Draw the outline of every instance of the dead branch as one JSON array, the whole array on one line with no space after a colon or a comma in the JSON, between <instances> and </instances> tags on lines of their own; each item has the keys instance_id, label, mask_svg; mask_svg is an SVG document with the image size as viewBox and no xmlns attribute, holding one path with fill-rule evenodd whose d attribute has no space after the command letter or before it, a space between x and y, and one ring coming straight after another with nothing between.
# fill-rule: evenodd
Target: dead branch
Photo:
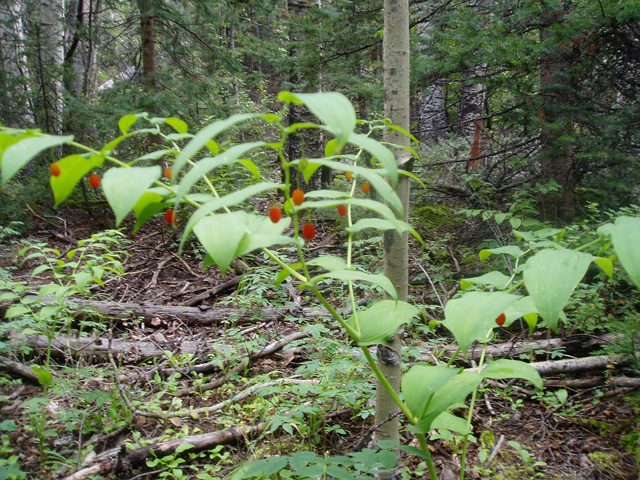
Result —
<instances>
[{"instance_id":1,"label":"dead branch","mask_svg":"<svg viewBox=\"0 0 640 480\"><path fill-rule=\"evenodd\" d=\"M211 448L217 445L226 444L243 441L248 438L253 437L263 432L267 428L268 423L258 423L257 425L241 427L231 428L221 431L217 431L196 435L189 436L154 444L125 452L123 460L128 463L133 467L139 466L150 456L152 451L159 457L169 455L174 453L178 447L184 444L190 444L193 446L182 451L182 452L197 451Z\"/></svg>"},{"instance_id":2,"label":"dead branch","mask_svg":"<svg viewBox=\"0 0 640 480\"><path fill-rule=\"evenodd\" d=\"M4 370L12 374L16 375L29 381L35 383L40 383L37 374L29 367L19 362L15 361L3 356L0 356L0 370Z\"/></svg>"},{"instance_id":3,"label":"dead branch","mask_svg":"<svg viewBox=\"0 0 640 480\"><path fill-rule=\"evenodd\" d=\"M327 310L316 307L267 307L252 309L240 309L216 306L201 308L195 307L164 305L147 305L89 300L74 298L66 301L65 305L73 309L88 309L106 317L122 321L126 319L142 319L148 323L155 318L173 319L177 318L188 325L214 325L225 322L233 322L237 324L253 322L257 316L263 321L283 320L287 316L311 319L316 318L325 318L331 316ZM0 308L0 317L4 316L6 309L10 306L9 302L3 302ZM54 300L46 297L41 300L43 305ZM28 295L24 298L38 300L37 295ZM75 315L81 315L77 311ZM150 326L158 326L151 323Z\"/></svg>"}]
</instances>

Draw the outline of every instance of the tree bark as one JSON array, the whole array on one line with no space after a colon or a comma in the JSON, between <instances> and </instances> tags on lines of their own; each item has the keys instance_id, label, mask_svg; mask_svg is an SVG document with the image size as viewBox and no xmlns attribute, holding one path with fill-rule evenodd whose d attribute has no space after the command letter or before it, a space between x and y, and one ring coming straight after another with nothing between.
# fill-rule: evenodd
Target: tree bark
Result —
<instances>
[{"instance_id":1,"label":"tree bark","mask_svg":"<svg viewBox=\"0 0 640 480\"><path fill-rule=\"evenodd\" d=\"M409 74L409 13L408 0L384 0L383 66L384 70L385 116L391 123L409 131L410 105ZM393 284L400 300L406 301L408 290L408 234L401 235L392 230L384 232L384 272ZM394 401L378 382L376 389L376 403L375 422L378 424L388 419L375 433L375 441L389 440L399 442L398 418L396 414L398 408ZM400 329L386 344L379 345L377 351L378 365L390 384L396 391L400 390L402 334ZM400 198L404 209L403 220L407 221L409 204L409 184L408 177L401 175L395 190ZM391 130L385 130L385 141L408 146L409 138L402 134ZM404 149L398 148L394 152L398 163L403 169L408 167L404 164L409 160Z\"/></svg>"},{"instance_id":2,"label":"tree bark","mask_svg":"<svg viewBox=\"0 0 640 480\"><path fill-rule=\"evenodd\" d=\"M460 103L458 115L458 135L468 137L473 137L477 121L484 118L487 99L487 89L481 78L486 77L487 68L487 64L480 64L467 69L463 74L462 86L460 92Z\"/></svg>"},{"instance_id":3,"label":"tree bark","mask_svg":"<svg viewBox=\"0 0 640 480\"><path fill-rule=\"evenodd\" d=\"M22 0L6 2L0 6L0 117L7 126L22 127L33 127L34 119L31 101L31 94L25 47L25 40L23 16L25 8Z\"/></svg>"},{"instance_id":4,"label":"tree bark","mask_svg":"<svg viewBox=\"0 0 640 480\"><path fill-rule=\"evenodd\" d=\"M561 188L560 192L552 191L542 195L543 218L559 227L574 221L576 210L574 160L573 142L567 141L572 135L572 112L562 111L571 104L570 94L572 90L568 52L569 45L561 45L562 40L557 40L556 48L543 57L540 75L540 91L542 106L541 115L541 176L544 183L554 182ZM551 11L542 19L545 27L540 30L540 42L549 42L553 35L550 31L551 26L562 21L566 14L564 10Z\"/></svg>"},{"instance_id":5,"label":"tree bark","mask_svg":"<svg viewBox=\"0 0 640 480\"><path fill-rule=\"evenodd\" d=\"M168 321L178 319L188 325L216 325L221 322L227 322L240 324L254 322L257 314L262 321L273 321L282 320L289 315L307 318L332 318L325 309L314 307L293 307L275 308L267 307L254 310L248 309L239 309L215 306L208 308L189 307L166 305L143 305L137 304L87 300L75 298L64 303L69 307L77 306L78 310L73 315L87 315L79 309L92 309L108 318L124 321L142 318L147 323L152 326L159 326ZM4 302L0 307L0 315L4 316L8 303ZM46 304L50 299L45 298L41 301ZM37 299L37 296L33 295L27 297Z\"/></svg>"}]
</instances>

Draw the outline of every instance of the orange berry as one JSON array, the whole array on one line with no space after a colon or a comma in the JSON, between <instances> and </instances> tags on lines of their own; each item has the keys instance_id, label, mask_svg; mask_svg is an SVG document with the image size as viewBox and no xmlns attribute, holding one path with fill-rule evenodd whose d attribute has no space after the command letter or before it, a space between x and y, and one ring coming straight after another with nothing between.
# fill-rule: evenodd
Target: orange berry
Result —
<instances>
[{"instance_id":1,"label":"orange berry","mask_svg":"<svg viewBox=\"0 0 640 480\"><path fill-rule=\"evenodd\" d=\"M274 223L278 223L282 217L282 212L280 208L274 207L272 207L269 212L269 216L272 222Z\"/></svg>"},{"instance_id":2,"label":"orange berry","mask_svg":"<svg viewBox=\"0 0 640 480\"><path fill-rule=\"evenodd\" d=\"M314 238L316 231L316 227L312 224L309 223L303 226L303 235L305 239L310 240Z\"/></svg>"},{"instance_id":3,"label":"orange berry","mask_svg":"<svg viewBox=\"0 0 640 480\"><path fill-rule=\"evenodd\" d=\"M51 175L58 177L61 173L61 168L58 163L54 163L49 165L49 167Z\"/></svg>"},{"instance_id":4,"label":"orange berry","mask_svg":"<svg viewBox=\"0 0 640 480\"><path fill-rule=\"evenodd\" d=\"M169 167L165 170L165 177L170 180L172 179L172 169L173 168Z\"/></svg>"},{"instance_id":5,"label":"orange berry","mask_svg":"<svg viewBox=\"0 0 640 480\"><path fill-rule=\"evenodd\" d=\"M97 174L93 174L89 176L89 184L95 189L97 189L99 186L101 181L99 176Z\"/></svg>"},{"instance_id":6,"label":"orange berry","mask_svg":"<svg viewBox=\"0 0 640 480\"><path fill-rule=\"evenodd\" d=\"M304 193L301 189L297 189L292 192L291 197L295 205L299 206L300 205L304 202Z\"/></svg>"},{"instance_id":7,"label":"orange berry","mask_svg":"<svg viewBox=\"0 0 640 480\"><path fill-rule=\"evenodd\" d=\"M370 184L366 182L362 184L362 190L364 193L368 193L370 189Z\"/></svg>"},{"instance_id":8,"label":"orange berry","mask_svg":"<svg viewBox=\"0 0 640 480\"><path fill-rule=\"evenodd\" d=\"M338 213L342 216L346 215L347 211L347 209L345 205L342 204L337 207Z\"/></svg>"},{"instance_id":9,"label":"orange berry","mask_svg":"<svg viewBox=\"0 0 640 480\"><path fill-rule=\"evenodd\" d=\"M347 171L345 175L346 179L350 181L352 178L352 172L348 171Z\"/></svg>"},{"instance_id":10,"label":"orange berry","mask_svg":"<svg viewBox=\"0 0 640 480\"><path fill-rule=\"evenodd\" d=\"M165 219L168 224L171 225L175 223L177 219L177 215L175 211L172 209L170 209L165 212Z\"/></svg>"},{"instance_id":11,"label":"orange berry","mask_svg":"<svg viewBox=\"0 0 640 480\"><path fill-rule=\"evenodd\" d=\"M503 326L505 323L506 319L506 315L503 313L501 313L496 319L495 321L498 326Z\"/></svg>"}]
</instances>

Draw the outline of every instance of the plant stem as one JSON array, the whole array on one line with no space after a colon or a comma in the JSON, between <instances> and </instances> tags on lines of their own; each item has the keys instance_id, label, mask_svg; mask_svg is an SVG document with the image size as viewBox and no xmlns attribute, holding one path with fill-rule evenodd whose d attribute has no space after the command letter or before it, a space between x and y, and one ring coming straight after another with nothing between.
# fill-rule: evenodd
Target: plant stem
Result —
<instances>
[{"instance_id":1,"label":"plant stem","mask_svg":"<svg viewBox=\"0 0 640 480\"><path fill-rule=\"evenodd\" d=\"M468 433L464 435L463 443L463 447L461 459L460 474L460 480L464 480L466 458L468 442L468 438L469 434ZM468 414L467 423L467 431L471 430L471 425L475 404L478 388L475 388L473 391ZM480 360L477 368L479 372L481 371L484 361L487 344L485 343L482 351Z\"/></svg>"},{"instance_id":2,"label":"plant stem","mask_svg":"<svg viewBox=\"0 0 640 480\"><path fill-rule=\"evenodd\" d=\"M420 444L421 448L425 454L425 459L431 480L438 480L437 474L434 463L427 445L426 438L426 434L417 434Z\"/></svg>"},{"instance_id":3,"label":"plant stem","mask_svg":"<svg viewBox=\"0 0 640 480\"><path fill-rule=\"evenodd\" d=\"M362 350L370 366L380 383L411 423L415 425L418 421L391 385L380 369L376 361L371 354L368 347L361 347Z\"/></svg>"}]
</instances>

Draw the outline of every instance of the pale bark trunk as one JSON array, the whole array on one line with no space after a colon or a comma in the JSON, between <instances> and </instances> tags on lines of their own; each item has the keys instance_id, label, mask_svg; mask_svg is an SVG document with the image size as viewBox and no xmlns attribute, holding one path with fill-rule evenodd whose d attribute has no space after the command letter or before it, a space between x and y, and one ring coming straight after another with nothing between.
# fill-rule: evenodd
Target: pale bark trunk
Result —
<instances>
[{"instance_id":1,"label":"pale bark trunk","mask_svg":"<svg viewBox=\"0 0 640 480\"><path fill-rule=\"evenodd\" d=\"M25 50L25 39L23 18L24 12L23 0L18 0L0 6L0 119L8 125L19 127L33 126L34 120L31 104L31 95Z\"/></svg>"},{"instance_id":2,"label":"pale bark trunk","mask_svg":"<svg viewBox=\"0 0 640 480\"><path fill-rule=\"evenodd\" d=\"M384 24L383 55L385 102L385 115L392 123L409 131L410 105L409 78L409 15L408 0L384 0ZM408 289L408 252L407 235L400 235L393 231L387 231L384 235L384 272L394 284L400 300L406 300ZM376 424L385 422L376 432L375 438L376 442L384 440L399 441L397 405L378 382L376 393ZM399 392L401 377L401 360L402 334L400 330L386 344L378 346L378 365L393 388ZM404 221L408 218L409 188L408 177L401 175L396 189L404 208ZM409 145L409 139L405 135L387 130L385 134L385 141L401 145ZM406 157L406 151L399 148L395 152L397 161L402 167Z\"/></svg>"},{"instance_id":3,"label":"pale bark trunk","mask_svg":"<svg viewBox=\"0 0 640 480\"><path fill-rule=\"evenodd\" d=\"M41 0L39 7L40 19L38 44L39 68L45 127L50 132L60 134L62 129L62 114L64 107L63 93L62 89L64 53L64 30L63 26L64 12L64 0Z\"/></svg>"}]
</instances>

